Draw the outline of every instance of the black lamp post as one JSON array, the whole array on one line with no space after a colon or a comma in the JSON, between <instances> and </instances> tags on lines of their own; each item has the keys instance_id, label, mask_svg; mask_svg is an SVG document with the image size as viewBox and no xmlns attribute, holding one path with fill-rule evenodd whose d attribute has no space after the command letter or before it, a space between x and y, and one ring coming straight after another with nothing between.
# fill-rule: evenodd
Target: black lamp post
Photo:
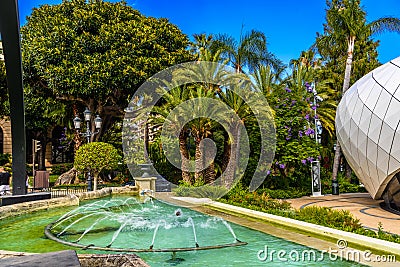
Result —
<instances>
[{"instance_id":1,"label":"black lamp post","mask_svg":"<svg viewBox=\"0 0 400 267\"><path fill-rule=\"evenodd\" d=\"M87 141L87 143L90 143L91 137L97 134L98 134L102 124L102 119L98 116L100 115L96 115L96 117L94 120L95 128L95 132L91 132L91 126L90 128L92 115L90 110L86 107L85 111L83 112L84 114L84 119L86 123L86 132L80 132L82 120L77 116L73 119L74 125L75 130L81 135L86 137ZM89 170L87 175L88 187L88 191L92 191L93 189L93 183L92 185L93 180L90 172Z\"/></svg>"}]
</instances>

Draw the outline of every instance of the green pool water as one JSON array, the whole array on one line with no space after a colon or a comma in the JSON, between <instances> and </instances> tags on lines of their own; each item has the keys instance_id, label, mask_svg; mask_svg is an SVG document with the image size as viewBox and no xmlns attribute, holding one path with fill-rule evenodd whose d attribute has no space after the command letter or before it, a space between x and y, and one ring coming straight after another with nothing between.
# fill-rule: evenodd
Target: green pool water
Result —
<instances>
[{"instance_id":1,"label":"green pool water","mask_svg":"<svg viewBox=\"0 0 400 267\"><path fill-rule=\"evenodd\" d=\"M115 252L87 250L70 247L48 239L44 234L45 227L69 212L70 216L58 224L53 230L57 234L68 228L59 238L71 242L81 238L78 243L84 245L93 244L104 247L111 244L111 248L149 248L152 244L154 248L167 248L195 247L196 240L199 246L209 246L236 242L235 238L248 243L244 246L232 247L210 250L183 252L177 252L172 260L172 252L142 253L136 253L151 266L283 266L360 266L355 263L345 261L328 255L301 245L235 224L226 222L220 218L207 215L188 209L171 205L157 201L138 201L122 197L103 199L99 202L93 201L82 204L93 206L91 208L73 207L52 209L6 219L0 221L0 250L32 252L48 252L69 249L74 249L79 253L105 253L110 254ZM94 227L82 237L82 233L91 226Z\"/></svg>"}]
</instances>

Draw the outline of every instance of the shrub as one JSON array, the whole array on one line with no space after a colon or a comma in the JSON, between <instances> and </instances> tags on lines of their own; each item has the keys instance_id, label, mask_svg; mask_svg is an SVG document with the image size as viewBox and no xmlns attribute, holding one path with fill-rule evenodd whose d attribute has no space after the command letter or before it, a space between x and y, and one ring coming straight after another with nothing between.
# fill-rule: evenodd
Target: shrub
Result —
<instances>
[{"instance_id":1,"label":"shrub","mask_svg":"<svg viewBox=\"0 0 400 267\"><path fill-rule=\"evenodd\" d=\"M320 225L352 232L362 227L358 219L355 218L349 211L345 210L335 210L330 208L324 207L313 206L309 206L302 209L298 210L295 217L297 219L308 222Z\"/></svg>"},{"instance_id":2,"label":"shrub","mask_svg":"<svg viewBox=\"0 0 400 267\"><path fill-rule=\"evenodd\" d=\"M117 149L111 145L106 143L100 142L94 142L82 145L76 152L74 166L78 171L83 172L91 172L94 177L94 190L98 189L97 188L97 182L99 174L102 170L110 170L114 169L118 167L118 163L121 161L121 157L118 153Z\"/></svg>"},{"instance_id":3,"label":"shrub","mask_svg":"<svg viewBox=\"0 0 400 267\"><path fill-rule=\"evenodd\" d=\"M264 189L259 189L256 191L260 194L268 194L271 198L278 199L287 199L298 198L303 196L310 195L310 192L308 191L295 188L281 189L277 189L273 190L268 188L262 188Z\"/></svg>"},{"instance_id":4,"label":"shrub","mask_svg":"<svg viewBox=\"0 0 400 267\"><path fill-rule=\"evenodd\" d=\"M260 211L272 214L304 221L315 224L359 234L393 242L400 243L400 236L383 231L382 225L379 225L377 232L362 227L362 226L358 219L353 216L349 211L343 210L337 210L325 207L310 206L300 210L293 209L288 202L280 200L272 199L265 189L259 190L255 192L250 192L239 183L229 193L219 200L221 202L233 205Z\"/></svg>"},{"instance_id":5,"label":"shrub","mask_svg":"<svg viewBox=\"0 0 400 267\"><path fill-rule=\"evenodd\" d=\"M229 204L245 207L252 209L272 213L277 215L293 211L289 202L274 199L264 192L260 194L257 191L253 192L249 192L247 188L246 190L241 183L238 183L229 193L219 200L220 201Z\"/></svg>"},{"instance_id":6,"label":"shrub","mask_svg":"<svg viewBox=\"0 0 400 267\"><path fill-rule=\"evenodd\" d=\"M176 188L172 190L177 196L188 197L208 198L213 199L217 199L226 194L228 190L224 187L223 186L219 186L203 185L199 187L181 185Z\"/></svg>"},{"instance_id":7,"label":"shrub","mask_svg":"<svg viewBox=\"0 0 400 267\"><path fill-rule=\"evenodd\" d=\"M0 154L0 165L3 166L7 164L11 163L11 155L7 153L5 154Z\"/></svg>"},{"instance_id":8,"label":"shrub","mask_svg":"<svg viewBox=\"0 0 400 267\"><path fill-rule=\"evenodd\" d=\"M344 175L341 171L338 174L339 192L342 193L350 193L367 192L365 188L359 184L358 180L355 176L355 179L357 183L355 184L351 183ZM325 194L331 194L332 192L332 185L331 176L327 176L322 179L322 193Z\"/></svg>"}]
</instances>

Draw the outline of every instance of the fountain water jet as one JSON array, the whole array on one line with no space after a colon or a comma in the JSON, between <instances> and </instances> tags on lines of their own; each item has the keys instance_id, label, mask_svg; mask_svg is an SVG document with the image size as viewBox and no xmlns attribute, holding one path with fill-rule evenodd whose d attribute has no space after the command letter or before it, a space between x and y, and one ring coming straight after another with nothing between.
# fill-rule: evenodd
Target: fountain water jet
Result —
<instances>
[{"instance_id":1,"label":"fountain water jet","mask_svg":"<svg viewBox=\"0 0 400 267\"><path fill-rule=\"evenodd\" d=\"M47 237L62 244L87 249L122 252L170 252L215 249L245 245L248 243L239 241L230 225L222 219L213 217L211 225L209 221L209 216L199 215L190 216L190 212L183 212L181 208L177 208L148 198L141 201L131 198L122 200L116 199L99 201L74 209L47 226L45 232ZM212 231L216 228L220 230L227 228L234 238L234 242L230 243L222 240L202 240ZM138 248L134 247L135 242L142 245L151 240L150 248ZM205 245L200 246L198 240L197 223L203 232L200 243ZM187 242L194 239L194 247Z\"/></svg>"}]
</instances>

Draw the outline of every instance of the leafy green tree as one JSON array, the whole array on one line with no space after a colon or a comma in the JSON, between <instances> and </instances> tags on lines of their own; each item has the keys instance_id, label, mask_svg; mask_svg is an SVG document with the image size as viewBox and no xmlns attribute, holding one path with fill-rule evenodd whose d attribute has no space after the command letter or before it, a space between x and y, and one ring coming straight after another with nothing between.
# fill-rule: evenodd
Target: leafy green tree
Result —
<instances>
[{"instance_id":1,"label":"leafy green tree","mask_svg":"<svg viewBox=\"0 0 400 267\"><path fill-rule=\"evenodd\" d=\"M316 44L321 55L326 58L339 62L343 55L347 51L342 90L342 94L346 92L350 85L351 71L353 63L353 58L356 46L356 41L360 40L366 44L371 41L370 36L373 34L388 31L400 32L400 19L389 17L380 18L367 24L366 17L366 13L360 5L360 0L327 0L326 24L324 24L324 34L317 36ZM332 179L336 181L339 162L341 151L339 142L337 142L333 168ZM371 60L371 55L364 50L358 50L367 54L365 58L367 62ZM340 57L336 56L332 58L332 52L338 53L342 53ZM368 72L366 68L364 75ZM376 57L372 60L376 60Z\"/></svg>"},{"instance_id":2,"label":"leafy green tree","mask_svg":"<svg viewBox=\"0 0 400 267\"><path fill-rule=\"evenodd\" d=\"M78 171L83 172L90 172L94 177L94 190L97 190L97 186L98 180L99 175L102 170L111 170L117 168L119 163L121 162L121 157L117 149L110 144L105 143L101 142L93 142L82 145L76 152L74 166Z\"/></svg>"},{"instance_id":3,"label":"leafy green tree","mask_svg":"<svg viewBox=\"0 0 400 267\"><path fill-rule=\"evenodd\" d=\"M65 1L58 5L44 5L33 10L22 30L22 47L24 67L25 83L31 86L34 94L41 94L61 100L69 104L78 103L89 108L93 114L97 113L103 118L104 126L100 135L113 123L108 123L112 117L124 115L123 110L139 85L154 74L167 67L185 61L189 61L192 57L186 49L188 45L188 38L174 25L170 23L165 19L157 19L143 16L124 2L113 3L102 1L71 0Z\"/></svg>"},{"instance_id":4,"label":"leafy green tree","mask_svg":"<svg viewBox=\"0 0 400 267\"><path fill-rule=\"evenodd\" d=\"M275 158L271 169L271 173L266 182L270 187L274 177L279 177L280 181L279 186L284 188L288 186L299 186L304 185L305 180L309 178L309 164L312 160L316 160L319 155L319 146L312 137L315 133L313 125L313 116L314 118L313 108L310 104L310 99L313 95L312 92L308 91L303 86L303 91L286 88L280 88L275 90L270 99L270 105L275 111L276 139L276 147Z\"/></svg>"}]
</instances>

